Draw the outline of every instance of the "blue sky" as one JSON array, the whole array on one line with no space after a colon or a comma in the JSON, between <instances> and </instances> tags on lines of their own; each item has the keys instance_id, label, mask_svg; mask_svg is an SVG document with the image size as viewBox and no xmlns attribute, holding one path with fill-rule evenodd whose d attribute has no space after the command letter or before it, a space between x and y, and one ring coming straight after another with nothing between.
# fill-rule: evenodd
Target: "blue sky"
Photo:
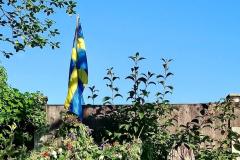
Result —
<instances>
[{"instance_id":1,"label":"blue sky","mask_svg":"<svg viewBox=\"0 0 240 160\"><path fill-rule=\"evenodd\" d=\"M159 74L162 70L160 58L170 58L174 59L169 69L174 73L174 77L169 81L174 87L174 93L169 98L172 103L196 103L216 101L230 93L240 93L240 78L239 74L240 46L240 1L236 0L203 0L199 1L185 0L171 0L167 1L159 0L140 1L134 0L110 1L112 0L98 1L94 1L81 0L78 5L77 11L80 15L87 48L87 52L89 68L89 85L95 85L100 91L96 102L101 104L103 96L110 95L103 79L106 73L106 69L114 66L114 70L121 79L116 82L120 89L120 93L124 95L124 99L115 100L115 103L129 103L125 101L127 93L131 86L128 80L123 79L130 73L131 62L127 57L137 52L147 59L141 63L141 69L144 73L148 70ZM50 48L38 49L29 49L24 53L17 54L9 59L5 59L0 56L2 65L7 69L9 78L9 84L13 87L19 88L22 91L42 91L49 99L49 104L63 104L67 93L68 74L72 42L76 21L76 16L67 16L62 12L58 12L55 17L56 25L62 34L57 38L61 43L61 49L51 50ZM86 98L89 93L88 88L83 94ZM90 101L85 98L86 104ZM154 88L151 92L155 92Z\"/></svg>"}]
</instances>

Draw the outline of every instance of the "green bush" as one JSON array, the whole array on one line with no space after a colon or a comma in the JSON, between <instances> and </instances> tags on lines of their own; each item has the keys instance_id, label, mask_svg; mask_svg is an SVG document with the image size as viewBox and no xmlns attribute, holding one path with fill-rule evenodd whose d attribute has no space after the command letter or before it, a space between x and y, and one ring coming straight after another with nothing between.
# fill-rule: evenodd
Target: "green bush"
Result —
<instances>
[{"instance_id":1,"label":"green bush","mask_svg":"<svg viewBox=\"0 0 240 160\"><path fill-rule=\"evenodd\" d=\"M146 73L140 73L139 63L146 58L141 57L139 53L137 53L134 55L129 57L133 62L133 66L130 75L125 78L130 80L133 84L128 96L127 99L132 101L132 105L128 107L118 107L115 112L111 113L109 116L112 124L111 128L103 127L103 129L107 129L106 134L101 138L104 140L108 139L108 141L119 141L119 143L126 142L130 142L139 137L142 141L142 153L141 158L150 160L155 159L166 159L173 145L172 136L169 130L168 132L168 127L173 125L173 120L170 116L172 109L168 102L170 102L165 98L168 94L172 93L173 87L166 82L169 77L173 75L169 70L169 65L172 60L162 59L163 73L157 75L149 71ZM156 98L156 102L149 103L148 100L150 93L149 88L152 84L157 87L160 86L159 91L155 94ZM102 130L100 133L104 133Z\"/></svg>"},{"instance_id":2,"label":"green bush","mask_svg":"<svg viewBox=\"0 0 240 160\"><path fill-rule=\"evenodd\" d=\"M139 64L144 58L137 53L134 55L129 57L133 62L133 67L131 67L131 73L125 78L131 81L133 85L128 93L127 100L132 100L132 105L123 107L117 107L113 112L103 116L102 119L100 115L96 118L98 122L101 121L103 126L95 131L93 135L99 141L108 141L112 142L117 141L120 143L125 142L130 142L137 138L140 138L142 142L142 152L141 159L154 160L166 160L169 156L170 151L184 144L194 151L195 157L198 159L210 159L213 157L220 160L228 160L236 158L237 154L231 152L231 146L233 141L236 149L240 150L239 134L231 131L230 122L237 118L233 111L236 106L224 100L223 102L214 104L213 111L215 115L211 115L209 111L206 107L199 111L199 115L194 118L189 122L179 127L174 127L174 124L179 124L179 123L172 113L173 109L166 98L173 91L173 87L167 83L168 78L173 75L169 70L169 65L172 60L162 59L163 73L156 75L149 71L146 73L140 73L140 68ZM226 136L225 140L214 139L207 135L202 134L202 130L206 127L208 127L219 133L221 133ZM148 102L149 95L153 94L148 89L150 85L154 85L156 87L160 86L156 94L156 102ZM171 128L175 128L175 130L170 131ZM220 124L220 126L216 126L216 124ZM110 87L113 86L111 82Z\"/></svg>"},{"instance_id":3,"label":"green bush","mask_svg":"<svg viewBox=\"0 0 240 160\"><path fill-rule=\"evenodd\" d=\"M0 71L1 79L0 85L1 89L0 90L0 159L13 157L17 157L26 152L22 152L22 150L28 150L33 148L33 136L36 131L41 132L39 131L46 128L46 115L44 111L44 107L42 107L46 105L46 99L40 92L34 93L29 93L27 92L23 93L18 90L7 85L7 76L6 72L4 68L0 66Z\"/></svg>"},{"instance_id":4,"label":"green bush","mask_svg":"<svg viewBox=\"0 0 240 160\"><path fill-rule=\"evenodd\" d=\"M124 159L139 160L141 153L141 140L134 140L134 142L121 144L117 143L111 143L103 144L99 147L94 143L93 139L90 135L91 130L86 126L80 122L78 120L75 116L67 114L63 116L63 122L59 128L54 139L50 140L41 147L33 151L28 159L31 160L36 160L40 159L44 160L46 159L73 160L79 159L90 160L117 160Z\"/></svg>"}]
</instances>

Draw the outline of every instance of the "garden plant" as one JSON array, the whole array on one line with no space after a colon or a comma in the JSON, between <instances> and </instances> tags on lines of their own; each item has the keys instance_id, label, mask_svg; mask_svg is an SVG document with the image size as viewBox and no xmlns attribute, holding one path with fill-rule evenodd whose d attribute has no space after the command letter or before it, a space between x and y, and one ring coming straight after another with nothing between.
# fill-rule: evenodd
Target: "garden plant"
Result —
<instances>
[{"instance_id":1,"label":"garden plant","mask_svg":"<svg viewBox=\"0 0 240 160\"><path fill-rule=\"evenodd\" d=\"M235 159L239 155L231 151L232 144L238 150L240 151L239 134L232 131L230 123L237 118L234 111L238 106L225 99L215 103L203 106L198 115L186 124L176 127L179 121L174 114L178 109L170 104L168 98L173 93L174 87L168 82L173 75L170 69L171 59L161 59L162 67L158 73L151 72L141 73L141 61L146 61L146 58L141 57L139 53L129 57L133 64L130 70L130 74L124 79L130 81L132 85L126 97L118 92L121 90L116 85L115 81L121 79L113 71L113 67L107 68L107 74L104 78L110 93L102 98L104 105L112 105L113 111L108 113L103 116L99 114L88 117L100 121L104 122L100 128L94 127L90 128L79 120L76 116L64 111L61 116L62 121L54 133L54 137L34 147L34 136L36 132L42 135L47 134L50 129L45 119L46 116L44 108L48 99L39 92L33 93L23 93L16 89L9 86L7 82L7 76L5 68L0 66L0 159L60 159L112 160L118 160L122 159L137 160L164 160L171 159L171 152L179 147L183 145L192 150L195 158L201 160L230 160ZM87 97L92 100L93 107L100 91L96 89L95 84L89 87L91 94ZM210 129L220 133L223 138L212 137L202 132L205 129ZM114 104L115 98L121 98L124 102L125 100L131 103L125 106L119 106ZM152 93L151 87L156 88L156 93Z\"/></svg>"}]
</instances>

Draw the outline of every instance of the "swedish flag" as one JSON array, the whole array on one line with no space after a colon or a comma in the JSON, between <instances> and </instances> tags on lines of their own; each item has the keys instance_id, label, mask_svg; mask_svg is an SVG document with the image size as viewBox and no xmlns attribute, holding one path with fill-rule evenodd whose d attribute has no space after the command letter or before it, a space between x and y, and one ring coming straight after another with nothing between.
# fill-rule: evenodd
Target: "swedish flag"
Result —
<instances>
[{"instance_id":1,"label":"swedish flag","mask_svg":"<svg viewBox=\"0 0 240 160\"><path fill-rule=\"evenodd\" d=\"M75 32L71 57L69 74L68 93L65 102L65 108L69 110L70 112L75 114L78 115L81 120L83 119L83 111L82 106L84 102L83 103L83 98L82 93L83 95L84 88L88 83L88 68L87 61L85 44L82 30L81 25L79 21L79 18L77 18L77 26Z\"/></svg>"}]
</instances>

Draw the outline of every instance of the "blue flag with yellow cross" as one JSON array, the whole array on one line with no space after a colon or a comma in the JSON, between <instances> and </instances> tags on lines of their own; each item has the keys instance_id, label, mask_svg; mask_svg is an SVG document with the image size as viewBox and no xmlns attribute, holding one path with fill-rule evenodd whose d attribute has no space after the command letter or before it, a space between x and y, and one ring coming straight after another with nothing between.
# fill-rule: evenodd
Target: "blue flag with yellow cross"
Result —
<instances>
[{"instance_id":1,"label":"blue flag with yellow cross","mask_svg":"<svg viewBox=\"0 0 240 160\"><path fill-rule=\"evenodd\" d=\"M71 57L69 73L68 91L64 106L66 107L64 108L70 111L70 112L76 114L82 121L83 117L83 108L82 106L84 102L83 99L83 94L82 96L85 87L88 83L88 69L86 51L84 39L81 25L78 16L77 21L77 26L75 32Z\"/></svg>"}]
</instances>

